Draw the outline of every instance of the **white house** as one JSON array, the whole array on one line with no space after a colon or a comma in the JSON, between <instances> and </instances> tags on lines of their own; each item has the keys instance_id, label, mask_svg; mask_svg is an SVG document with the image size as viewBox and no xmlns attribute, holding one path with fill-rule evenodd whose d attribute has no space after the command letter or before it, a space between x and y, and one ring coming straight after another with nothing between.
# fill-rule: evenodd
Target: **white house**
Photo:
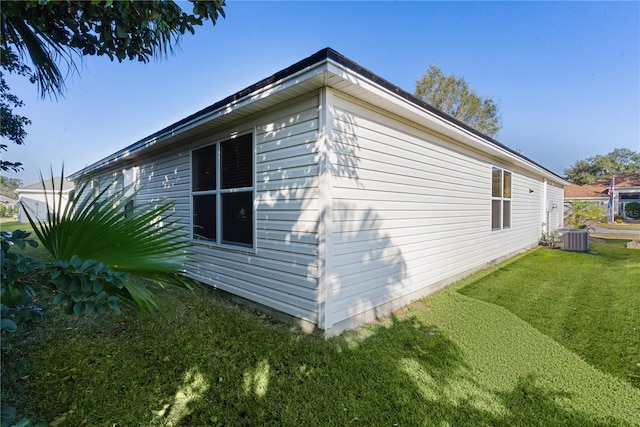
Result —
<instances>
[{"instance_id":1,"label":"white house","mask_svg":"<svg viewBox=\"0 0 640 427\"><path fill-rule=\"evenodd\" d=\"M542 233L562 227L563 186L569 184L550 170L442 113L333 50L325 49L137 142L71 176L79 180L84 173L117 178L120 186L133 176L140 189L136 202L167 197L175 202L175 214L192 244L194 264L187 267L188 273L200 281L289 317L305 328L318 328L329 336L364 323L430 293L474 271L535 246Z\"/></svg>"},{"instance_id":2,"label":"white house","mask_svg":"<svg viewBox=\"0 0 640 427\"><path fill-rule=\"evenodd\" d=\"M52 179L48 178L44 180L44 188L43 182L39 182L15 189L15 192L18 196L20 201L18 213L18 221L24 223L29 222L25 213L26 208L33 219L47 220L47 214L54 211L54 204L57 209L60 199L61 201L61 209L64 209L68 201L70 191L74 188L73 182L64 179L60 189L61 177L54 177L52 184Z\"/></svg>"}]
</instances>

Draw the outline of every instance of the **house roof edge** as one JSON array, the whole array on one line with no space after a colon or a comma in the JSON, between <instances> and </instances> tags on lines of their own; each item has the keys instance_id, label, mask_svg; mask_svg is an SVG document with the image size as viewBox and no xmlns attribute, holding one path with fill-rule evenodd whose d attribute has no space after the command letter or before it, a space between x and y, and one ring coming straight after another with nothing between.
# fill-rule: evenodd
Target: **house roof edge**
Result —
<instances>
[{"instance_id":1,"label":"house roof edge","mask_svg":"<svg viewBox=\"0 0 640 427\"><path fill-rule=\"evenodd\" d=\"M84 174L96 170L113 162L131 152L140 150L148 143L168 135L186 125L218 110L222 107L238 101L263 88L322 62L330 60L354 72L411 103L416 105L453 124L499 148L504 150L521 159L540 168L553 176L566 186L567 181L561 176L504 144L430 105L411 94L329 47L325 47L311 55L281 70L194 113L96 162L70 175L70 179L75 179Z\"/></svg>"}]
</instances>

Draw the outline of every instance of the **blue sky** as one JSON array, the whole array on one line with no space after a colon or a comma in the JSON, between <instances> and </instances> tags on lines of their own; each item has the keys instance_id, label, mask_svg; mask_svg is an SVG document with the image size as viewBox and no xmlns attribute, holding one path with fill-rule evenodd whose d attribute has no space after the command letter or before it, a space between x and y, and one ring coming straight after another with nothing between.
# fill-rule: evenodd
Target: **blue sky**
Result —
<instances>
[{"instance_id":1,"label":"blue sky","mask_svg":"<svg viewBox=\"0 0 640 427\"><path fill-rule=\"evenodd\" d=\"M69 77L65 99L41 101L34 85L11 75L6 79L11 88L27 105L17 111L33 120L25 146L10 145L3 159L23 162L25 171L7 176L21 178L26 185L37 181L40 169L46 176L51 166L57 173L64 162L67 175L78 170L321 49L332 48L406 91L413 92L416 81L432 62L447 72L464 77L479 95L492 97L501 107L503 127L496 139L559 174L577 160L623 147L640 152L640 2L251 2L227 1L226 17L213 26L208 22L193 35L186 35L173 56L146 64L110 62L107 58L86 58L79 74Z\"/></svg>"}]
</instances>

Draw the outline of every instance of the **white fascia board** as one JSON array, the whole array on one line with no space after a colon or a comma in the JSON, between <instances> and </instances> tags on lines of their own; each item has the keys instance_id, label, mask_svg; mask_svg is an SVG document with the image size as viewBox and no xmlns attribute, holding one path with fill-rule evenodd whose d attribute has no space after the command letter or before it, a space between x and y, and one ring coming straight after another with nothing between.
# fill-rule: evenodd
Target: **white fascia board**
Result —
<instances>
[{"instance_id":1,"label":"white fascia board","mask_svg":"<svg viewBox=\"0 0 640 427\"><path fill-rule=\"evenodd\" d=\"M359 75L355 72L329 59L328 71L346 81L374 94L380 101L380 107L393 112L414 122L423 125L437 132L478 150L493 156L498 157L559 184L569 186L569 182L513 153L484 139L453 122L449 121L426 109L405 99L401 96ZM389 105L393 105L401 109L402 113L395 112Z\"/></svg>"}]
</instances>

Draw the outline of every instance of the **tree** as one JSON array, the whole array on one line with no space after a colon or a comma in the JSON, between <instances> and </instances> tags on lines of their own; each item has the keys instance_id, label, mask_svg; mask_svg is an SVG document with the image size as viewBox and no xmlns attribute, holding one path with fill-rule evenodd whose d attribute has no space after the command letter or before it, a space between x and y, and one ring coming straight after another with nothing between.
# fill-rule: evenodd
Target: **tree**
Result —
<instances>
[{"instance_id":1,"label":"tree","mask_svg":"<svg viewBox=\"0 0 640 427\"><path fill-rule=\"evenodd\" d=\"M0 175L0 195L3 195L12 199L18 199L16 192L15 194L15 189L20 187L23 185L23 181L18 178L10 178Z\"/></svg>"},{"instance_id":2,"label":"tree","mask_svg":"<svg viewBox=\"0 0 640 427\"><path fill-rule=\"evenodd\" d=\"M454 118L491 137L495 136L502 127L499 106L490 98L484 98L477 95L463 78L452 75L445 75L440 68L432 64L420 79L416 81L415 95L420 99Z\"/></svg>"},{"instance_id":3,"label":"tree","mask_svg":"<svg viewBox=\"0 0 640 427\"><path fill-rule=\"evenodd\" d=\"M31 123L29 119L13 112L14 109L24 106L22 101L16 96L9 92L9 88L4 78L4 74L0 70L0 137L7 139L17 144L23 144L27 134L25 127ZM2 68L12 73L16 73L22 75L28 74L28 67L20 64L17 56L11 52L1 48L0 51ZM4 160L0 160L0 170L5 171L12 170L16 172L21 169L21 163L8 161ZM7 144L0 143L0 151L7 151Z\"/></svg>"},{"instance_id":4,"label":"tree","mask_svg":"<svg viewBox=\"0 0 640 427\"><path fill-rule=\"evenodd\" d=\"M180 37L188 31L193 34L197 25L202 25L204 20L210 20L214 24L219 16L224 17L225 0L200 1L192 0L193 12L189 14L173 1L83 1L79 0L51 1L30 0L20 2L4 1L1 8L0 65L5 72L23 75L38 85L39 95L56 97L64 95L66 76L79 70L75 62L88 55L107 56L112 60L116 59L121 62L126 59L147 62L153 57L166 56L178 44ZM17 144L22 144L26 135L25 126L31 122L23 116L13 114L13 110L24 105L19 99L10 93L2 74L0 74L2 109L2 137ZM1 161L2 170L21 170L21 163ZM59 63L66 65L66 73L59 68ZM6 150L6 144L1 144L0 149Z\"/></svg>"},{"instance_id":5,"label":"tree","mask_svg":"<svg viewBox=\"0 0 640 427\"><path fill-rule=\"evenodd\" d=\"M603 155L598 155L577 161L570 167L564 170L567 180L575 184L581 185L588 184L602 177L608 177L614 174L623 173L640 173L640 153L626 148L616 148L610 153Z\"/></svg>"}]
</instances>

